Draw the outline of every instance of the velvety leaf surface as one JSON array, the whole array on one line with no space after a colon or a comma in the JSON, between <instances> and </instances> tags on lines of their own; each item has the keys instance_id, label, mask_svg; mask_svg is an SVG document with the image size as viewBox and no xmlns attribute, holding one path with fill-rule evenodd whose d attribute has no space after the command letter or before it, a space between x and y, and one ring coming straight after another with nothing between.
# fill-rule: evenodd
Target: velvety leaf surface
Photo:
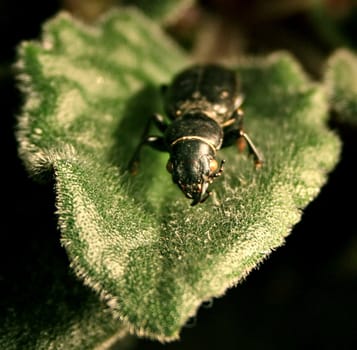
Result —
<instances>
[{"instance_id":1,"label":"velvety leaf surface","mask_svg":"<svg viewBox=\"0 0 357 350\"><path fill-rule=\"evenodd\" d=\"M328 60L325 73L325 82L332 109L338 114L338 118L342 121L356 124L357 122L357 57L355 53L350 50L344 49L339 49Z\"/></svg>"},{"instance_id":2,"label":"velvety leaf surface","mask_svg":"<svg viewBox=\"0 0 357 350\"><path fill-rule=\"evenodd\" d=\"M127 174L126 167L149 115L162 110L158 85L169 81L173 74L188 63L188 59L160 32L156 26L134 10L113 11L95 27L84 27L63 14L46 24L42 43L24 42L19 51L20 80L26 99L19 123L18 137L20 154L31 174L40 178L49 173L55 176L59 222L63 242L75 271L84 281L107 300L114 313L137 334L165 341L177 338L181 328L190 316L194 315L201 302L224 293L227 288L236 284L268 256L270 252L284 243L284 239L301 217L301 211L318 193L339 158L340 140L326 126L328 108L324 89L307 78L293 58L283 53L244 62L237 67L245 94L246 129L265 157L265 166L259 171L255 170L252 159L234 147L221 151L221 157L227 159L224 174L215 184L215 194L206 203L194 207L173 184L164 167L169 155L145 148L139 176L132 177Z\"/></svg>"}]
</instances>

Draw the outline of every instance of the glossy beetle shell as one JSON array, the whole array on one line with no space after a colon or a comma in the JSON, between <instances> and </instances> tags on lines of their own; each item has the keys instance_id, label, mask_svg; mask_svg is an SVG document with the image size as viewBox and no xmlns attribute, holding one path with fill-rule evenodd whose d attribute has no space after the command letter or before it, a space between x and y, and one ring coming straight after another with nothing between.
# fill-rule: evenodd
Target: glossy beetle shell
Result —
<instances>
[{"instance_id":1,"label":"glossy beetle shell","mask_svg":"<svg viewBox=\"0 0 357 350\"><path fill-rule=\"evenodd\" d=\"M229 69L214 64L202 66L198 65L188 68L177 75L165 92L164 98L165 110L170 119L178 119L188 111L197 109L203 111L219 124L223 124L230 119L236 107L236 101L240 94L240 86L235 72Z\"/></svg>"},{"instance_id":2,"label":"glossy beetle shell","mask_svg":"<svg viewBox=\"0 0 357 350\"><path fill-rule=\"evenodd\" d=\"M262 157L248 135L243 129L243 113L240 107L243 101L237 76L234 71L216 64L198 65L189 67L176 75L170 85L162 87L164 107L167 115L172 122L168 124L164 117L156 113L148 122L143 134L142 139L133 156L129 166L132 173L136 172L141 147L146 144L160 151L167 151L170 155L166 168L171 173L173 182L177 184L187 198L192 199L192 206L205 201L211 193L208 187L223 171L224 160L219 163L216 158L218 149L235 144L239 138L244 138L249 147L249 151L254 155L256 167L260 167L263 161ZM154 123L161 132L162 136L149 136L150 123Z\"/></svg>"}]
</instances>

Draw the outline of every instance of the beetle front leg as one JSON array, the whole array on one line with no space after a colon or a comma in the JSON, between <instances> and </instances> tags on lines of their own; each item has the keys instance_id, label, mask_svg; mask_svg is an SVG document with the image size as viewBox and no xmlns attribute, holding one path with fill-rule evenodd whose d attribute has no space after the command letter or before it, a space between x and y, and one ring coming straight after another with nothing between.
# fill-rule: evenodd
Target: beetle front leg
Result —
<instances>
[{"instance_id":1,"label":"beetle front leg","mask_svg":"<svg viewBox=\"0 0 357 350\"><path fill-rule=\"evenodd\" d=\"M243 125L242 119L244 114L240 111L236 111L238 115L235 123L229 126L224 129L224 135L222 147L226 147L231 145L236 142L239 150L242 150L242 146L241 139L248 144L249 152L253 155L256 167L258 168L262 166L263 162L263 158L262 156L249 136L243 129L242 125Z\"/></svg>"},{"instance_id":2,"label":"beetle front leg","mask_svg":"<svg viewBox=\"0 0 357 350\"><path fill-rule=\"evenodd\" d=\"M140 161L140 156L141 150L144 145L148 145L153 148L160 151L166 151L166 147L163 138L159 136L149 136L150 127L153 122L161 132L165 132L167 125L165 122L163 117L159 114L153 114L150 118L145 128L141 137L141 140L134 153L130 161L128 166L130 173L134 175L138 172L138 169Z\"/></svg>"},{"instance_id":3,"label":"beetle front leg","mask_svg":"<svg viewBox=\"0 0 357 350\"><path fill-rule=\"evenodd\" d=\"M141 150L144 145L147 145L159 151L167 151L164 141L163 137L159 136L149 136L142 140L136 149L130 161L128 166L129 170L132 175L136 175L138 171L140 160L140 156Z\"/></svg>"},{"instance_id":4,"label":"beetle front leg","mask_svg":"<svg viewBox=\"0 0 357 350\"><path fill-rule=\"evenodd\" d=\"M261 154L257 149L255 145L248 135L249 134L245 133L241 128L239 131L239 136L238 141L240 137L241 138L245 138L243 139L247 142L250 153L253 154L256 168L260 168L263 164L263 158Z\"/></svg>"},{"instance_id":5,"label":"beetle front leg","mask_svg":"<svg viewBox=\"0 0 357 350\"><path fill-rule=\"evenodd\" d=\"M147 126L147 130L145 129L146 132L148 132L150 127L151 123L154 123L157 128L163 133L166 131L168 125L167 124L165 121L163 116L157 113L156 113L152 115L148 122Z\"/></svg>"}]
</instances>

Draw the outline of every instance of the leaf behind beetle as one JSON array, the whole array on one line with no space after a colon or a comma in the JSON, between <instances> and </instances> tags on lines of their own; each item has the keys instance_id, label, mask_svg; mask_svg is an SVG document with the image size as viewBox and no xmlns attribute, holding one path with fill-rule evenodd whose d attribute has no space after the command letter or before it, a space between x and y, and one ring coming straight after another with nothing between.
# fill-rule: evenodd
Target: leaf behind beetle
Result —
<instances>
[{"instance_id":1,"label":"leaf behind beetle","mask_svg":"<svg viewBox=\"0 0 357 350\"><path fill-rule=\"evenodd\" d=\"M332 54L328 60L326 66L324 80L330 102L331 107L338 116L339 120L343 122L347 122L355 126L357 122L357 86L356 82L357 76L357 55L350 50L341 48Z\"/></svg>"}]
</instances>

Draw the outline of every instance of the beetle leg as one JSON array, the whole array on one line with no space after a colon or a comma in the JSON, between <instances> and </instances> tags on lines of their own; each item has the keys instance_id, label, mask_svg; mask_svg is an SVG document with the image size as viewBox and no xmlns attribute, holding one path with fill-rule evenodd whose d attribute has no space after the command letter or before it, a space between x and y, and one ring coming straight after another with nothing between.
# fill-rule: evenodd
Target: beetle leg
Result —
<instances>
[{"instance_id":1,"label":"beetle leg","mask_svg":"<svg viewBox=\"0 0 357 350\"><path fill-rule=\"evenodd\" d=\"M235 111L234 115L236 116L237 124L239 132L239 135L236 142L237 147L240 152L243 152L246 147L247 142L244 136L242 134L241 136L243 129L243 122L244 112L241 108L237 108Z\"/></svg>"},{"instance_id":2,"label":"beetle leg","mask_svg":"<svg viewBox=\"0 0 357 350\"><path fill-rule=\"evenodd\" d=\"M150 126L150 123L153 122L158 129L162 132L164 133L168 125L167 124L165 121L163 116L157 113L156 113L152 115L148 123L147 129L148 128L149 130ZM148 133L148 130L147 131Z\"/></svg>"},{"instance_id":3,"label":"beetle leg","mask_svg":"<svg viewBox=\"0 0 357 350\"><path fill-rule=\"evenodd\" d=\"M246 142L248 145L249 151L254 157L255 164L257 168L261 167L263 163L263 157L257 149L253 142L248 135L243 129L243 112L239 108L235 113L237 117L235 123L223 129L224 133L224 137L222 147L226 147L231 145L236 142L239 150L244 149ZM242 144L242 139L244 143Z\"/></svg>"},{"instance_id":4,"label":"beetle leg","mask_svg":"<svg viewBox=\"0 0 357 350\"><path fill-rule=\"evenodd\" d=\"M162 151L167 151L166 145L165 145L163 137L159 136L148 136L140 142L133 155L133 156L130 161L128 166L129 170L132 175L136 175L137 174L140 161L140 156L141 150L144 145L147 145L157 150Z\"/></svg>"},{"instance_id":5,"label":"beetle leg","mask_svg":"<svg viewBox=\"0 0 357 350\"><path fill-rule=\"evenodd\" d=\"M162 96L164 96L168 88L168 85L164 84L160 86L160 91Z\"/></svg>"},{"instance_id":6,"label":"beetle leg","mask_svg":"<svg viewBox=\"0 0 357 350\"><path fill-rule=\"evenodd\" d=\"M162 132L166 131L167 125L165 122L163 117L159 114L153 114L148 121L141 137L141 140L134 153L130 161L128 166L130 173L135 174L137 173L140 161L140 157L141 149L144 145L148 145L157 150L162 151L167 151L163 138L159 136L149 136L150 127L153 122L157 128Z\"/></svg>"},{"instance_id":7,"label":"beetle leg","mask_svg":"<svg viewBox=\"0 0 357 350\"><path fill-rule=\"evenodd\" d=\"M248 145L250 153L253 154L255 160L255 164L256 168L260 168L263 164L263 158L259 151L258 151L256 147L250 138L247 133L246 134L243 130L239 130L239 134L240 138L244 138Z\"/></svg>"},{"instance_id":8,"label":"beetle leg","mask_svg":"<svg viewBox=\"0 0 357 350\"><path fill-rule=\"evenodd\" d=\"M223 129L224 135L222 147L227 147L233 145L240 138L241 138L240 132L243 128L243 115L244 115L242 110L238 108L234 111L232 118L229 120L233 120L233 124L232 122L225 126L223 124Z\"/></svg>"}]
</instances>

